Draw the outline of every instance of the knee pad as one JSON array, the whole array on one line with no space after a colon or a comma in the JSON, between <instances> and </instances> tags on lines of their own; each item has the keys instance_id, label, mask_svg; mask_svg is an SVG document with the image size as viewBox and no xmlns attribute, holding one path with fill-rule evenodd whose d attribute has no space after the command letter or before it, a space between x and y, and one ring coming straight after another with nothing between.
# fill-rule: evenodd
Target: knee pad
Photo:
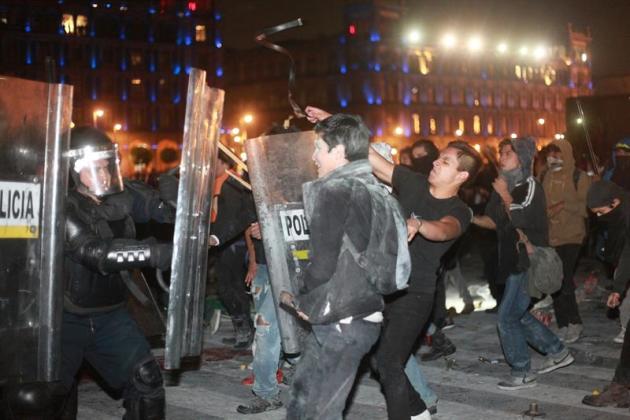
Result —
<instances>
[{"instance_id":1,"label":"knee pad","mask_svg":"<svg viewBox=\"0 0 630 420\"><path fill-rule=\"evenodd\" d=\"M153 355L140 361L134 368L132 374L124 393L124 406L126 410L123 420L163 420L165 417L165 394L163 386L163 381L159 365L153 357Z\"/></svg>"}]
</instances>

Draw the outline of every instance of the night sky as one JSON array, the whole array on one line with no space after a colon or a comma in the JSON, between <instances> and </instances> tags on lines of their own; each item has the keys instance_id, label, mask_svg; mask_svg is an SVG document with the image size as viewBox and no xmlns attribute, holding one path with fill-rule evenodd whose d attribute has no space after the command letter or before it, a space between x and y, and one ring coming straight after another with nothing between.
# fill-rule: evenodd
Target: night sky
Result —
<instances>
[{"instance_id":1,"label":"night sky","mask_svg":"<svg viewBox=\"0 0 630 420\"><path fill-rule=\"evenodd\" d=\"M505 39L515 44L525 42L554 44L565 40L567 23L572 22L575 29L582 31L586 26L590 27L593 40L592 48L593 74L595 78L611 75L630 75L630 0L406 0L410 15L401 26L408 27L416 23L427 39L433 35L438 38L445 30L453 30L462 34L481 33L489 44ZM219 0L219 6L224 12L225 19L223 29L226 47L241 48L254 48L253 35L257 30L299 17L305 19L305 27L293 30L277 39L308 38L339 33L343 28L343 5L357 2L352 0L317 0L313 1L279 0Z\"/></svg>"}]
</instances>

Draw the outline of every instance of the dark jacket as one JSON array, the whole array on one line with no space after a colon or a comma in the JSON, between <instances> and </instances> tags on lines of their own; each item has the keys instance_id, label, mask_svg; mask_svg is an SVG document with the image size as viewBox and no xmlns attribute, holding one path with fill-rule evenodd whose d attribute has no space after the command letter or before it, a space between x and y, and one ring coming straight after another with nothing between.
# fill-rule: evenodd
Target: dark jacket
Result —
<instances>
[{"instance_id":1,"label":"dark jacket","mask_svg":"<svg viewBox=\"0 0 630 420\"><path fill-rule=\"evenodd\" d=\"M392 222L382 220L383 215L375 214L375 207L382 208L384 198L370 189L379 185L367 160L359 160L340 167L323 178L307 183L303 186L305 209L310 231L310 262L301 279L300 306L314 323L331 323L351 316L361 317L383 309L383 298L369 278L374 267L366 269L360 265L357 255L373 248L370 239L376 229L384 229L396 222L396 232L403 228L403 220ZM390 277L406 283L410 268L408 251L405 245L400 253L398 237L390 236L385 248L394 252L383 252L378 263L383 267L388 267ZM398 253L407 259L398 260Z\"/></svg>"},{"instance_id":2,"label":"dark jacket","mask_svg":"<svg viewBox=\"0 0 630 420\"><path fill-rule=\"evenodd\" d=\"M222 248L241 235L250 224L256 220L256 216L253 209L251 193L237 181L228 176L222 186L218 199L217 217L210 229L210 234L216 236L220 242L219 247Z\"/></svg>"}]
</instances>

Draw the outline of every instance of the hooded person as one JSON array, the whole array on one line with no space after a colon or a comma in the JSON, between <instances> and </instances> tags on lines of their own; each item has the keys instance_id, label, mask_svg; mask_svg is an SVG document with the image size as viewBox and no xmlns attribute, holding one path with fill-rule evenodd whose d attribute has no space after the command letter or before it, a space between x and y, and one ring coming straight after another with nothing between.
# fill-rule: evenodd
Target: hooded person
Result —
<instances>
[{"instance_id":1,"label":"hooded person","mask_svg":"<svg viewBox=\"0 0 630 420\"><path fill-rule=\"evenodd\" d=\"M612 181L627 191L630 191L630 137L626 137L614 144L611 158L612 166L604 175L604 179Z\"/></svg>"},{"instance_id":2,"label":"hooded person","mask_svg":"<svg viewBox=\"0 0 630 420\"><path fill-rule=\"evenodd\" d=\"M553 299L553 304L560 333L559 337L568 344L578 340L582 332L582 322L575 297L575 289L573 278L581 247L586 236L586 195L591 182L590 178L576 167L571 144L565 140L558 140L553 142L548 146L547 161L547 170L542 177L542 182L547 204L547 213L549 224L549 238L550 244L557 252L563 263L563 277L562 288L552 295Z\"/></svg>"},{"instance_id":3,"label":"hooded person","mask_svg":"<svg viewBox=\"0 0 630 420\"><path fill-rule=\"evenodd\" d=\"M600 220L605 222L626 237L626 241L620 256L618 265L614 274L613 289L607 300L607 304L611 309L620 305L621 297L630 278L630 242L628 238L630 234L630 210L628 193L622 188L609 180L600 180L592 184L587 195L587 206ZM630 406L630 335L625 333L620 359L611 383L599 394L590 394L585 396L582 401L585 405L596 406L611 406L626 407Z\"/></svg>"},{"instance_id":4,"label":"hooded person","mask_svg":"<svg viewBox=\"0 0 630 420\"><path fill-rule=\"evenodd\" d=\"M573 363L574 359L568 349L553 332L531 315L528 309L531 300L528 291L528 267L522 263L522 253L517 252L517 241L523 241L537 247L548 247L548 227L545 196L541 185L532 175L532 169L536 148L535 140L531 138L505 139L499 144L500 156L499 161L500 175L493 183L493 192L486 208L486 214L482 216L475 216L472 222L481 227L497 230L499 262L499 274L505 281L505 291L498 310L498 331L505 358L511 368L511 375L509 379L499 382L498 387L504 390L517 390L537 386L537 374L548 373ZM546 360L535 374L532 370L528 344L547 356Z\"/></svg>"}]
</instances>

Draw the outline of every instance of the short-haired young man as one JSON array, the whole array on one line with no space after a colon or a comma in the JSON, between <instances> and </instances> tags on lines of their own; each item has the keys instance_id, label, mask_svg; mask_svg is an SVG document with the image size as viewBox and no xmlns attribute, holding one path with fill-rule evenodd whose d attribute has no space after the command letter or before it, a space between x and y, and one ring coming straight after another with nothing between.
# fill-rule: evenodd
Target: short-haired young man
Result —
<instances>
[{"instance_id":1,"label":"short-haired young man","mask_svg":"<svg viewBox=\"0 0 630 420\"><path fill-rule=\"evenodd\" d=\"M310 231L310 262L305 271L298 300L302 317L312 323L312 331L305 341L301 361L297 366L290 392L291 398L287 411L287 419L340 419L360 362L377 340L381 329L383 300L373 282L375 273L380 274L379 278L395 279L397 284L406 282L409 272L410 261L404 245L405 225L394 200L372 174L372 169L367 159L370 133L360 118L352 115L337 114L319 121L314 129L318 135L313 156L318 172L318 179L304 185L304 203ZM375 255L384 246L388 251ZM384 238L378 244L373 238ZM402 250L398 247L402 237ZM370 254L375 258L363 258Z\"/></svg>"},{"instance_id":2,"label":"short-haired young man","mask_svg":"<svg viewBox=\"0 0 630 420\"><path fill-rule=\"evenodd\" d=\"M462 141L453 141L441 152L428 176L413 171L400 165L396 166L383 159L375 153L370 152L370 159L375 175L383 181L392 185L406 217L412 266L408 289L400 293L386 305L385 322L377 354L377 364L386 399L389 420L414 418L429 419L430 415L423 400L412 387L404 371L404 366L410 355L414 344L428 321L432 311L440 259L453 243L467 228L472 218L472 211L457 197L460 186L475 176L481 164L481 158L475 150Z\"/></svg>"},{"instance_id":3,"label":"short-haired young man","mask_svg":"<svg viewBox=\"0 0 630 420\"><path fill-rule=\"evenodd\" d=\"M530 300L527 285L528 277L526 268L520 266L517 251L517 244L519 237L518 229L525 235L524 239L533 245L545 247L549 245L545 195L540 184L532 175L533 162L536 151L535 141L531 138L520 138L503 140L499 146L500 175L493 183L494 190L486 208L486 215L474 217L473 223L485 228L496 229L497 235L499 259L498 275L505 279L505 290L498 311L498 328L500 340L506 360L511 367L511 378L498 383L498 388L506 390L515 390L537 386L537 376L532 372L528 344L549 357L537 373L548 373L572 363L574 358L558 337L528 311Z\"/></svg>"}]
</instances>

